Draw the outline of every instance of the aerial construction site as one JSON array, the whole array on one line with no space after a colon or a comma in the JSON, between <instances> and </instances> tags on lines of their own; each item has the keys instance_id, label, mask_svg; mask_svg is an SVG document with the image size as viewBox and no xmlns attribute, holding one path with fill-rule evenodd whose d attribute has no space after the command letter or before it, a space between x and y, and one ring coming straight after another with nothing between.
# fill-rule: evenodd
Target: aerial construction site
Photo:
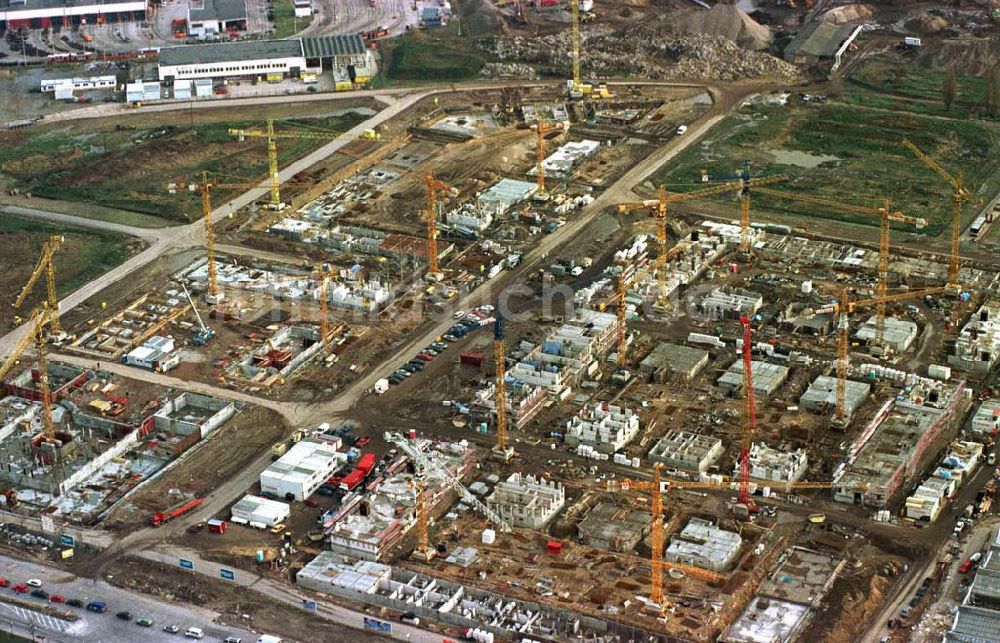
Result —
<instances>
[{"instance_id":1,"label":"aerial construction site","mask_svg":"<svg viewBox=\"0 0 1000 643\"><path fill-rule=\"evenodd\" d=\"M9 632L116 642L179 634L225 640L361 640L578 642L1000 641L997 432L1000 428L1000 243L993 223L1000 208L1000 84L994 50L1000 8L971 0L942 9L909 2L520 2L292 4L218 1L101 10L73 2L62 19L1 4L0 75L7 127L0 132L0 243L8 302L0 318L0 555L12 570L0 585L0 599L18 613ZM42 570L21 586L19 564Z\"/></svg>"}]
</instances>

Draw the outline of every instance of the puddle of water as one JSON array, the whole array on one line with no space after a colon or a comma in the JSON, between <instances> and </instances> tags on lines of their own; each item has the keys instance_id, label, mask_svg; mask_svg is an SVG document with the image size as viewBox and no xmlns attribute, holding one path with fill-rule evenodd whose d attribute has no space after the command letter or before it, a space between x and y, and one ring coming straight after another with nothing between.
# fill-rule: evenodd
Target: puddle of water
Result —
<instances>
[{"instance_id":1,"label":"puddle of water","mask_svg":"<svg viewBox=\"0 0 1000 643\"><path fill-rule=\"evenodd\" d=\"M797 150L769 149L763 150L773 156L777 164L788 165L809 169L817 167L823 163L837 161L841 160L838 156L813 154Z\"/></svg>"}]
</instances>

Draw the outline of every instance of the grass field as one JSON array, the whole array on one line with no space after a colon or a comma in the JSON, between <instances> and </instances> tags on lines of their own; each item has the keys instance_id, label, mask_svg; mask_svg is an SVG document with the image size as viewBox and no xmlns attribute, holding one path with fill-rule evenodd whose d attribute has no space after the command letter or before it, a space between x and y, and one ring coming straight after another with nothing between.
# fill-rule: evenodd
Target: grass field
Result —
<instances>
[{"instance_id":1,"label":"grass field","mask_svg":"<svg viewBox=\"0 0 1000 643\"><path fill-rule=\"evenodd\" d=\"M10 131L0 134L0 171L21 189L43 197L138 212L181 222L199 218L201 214L197 196L189 193L170 195L167 190L168 182L193 180L204 170L225 184L262 180L267 172L266 143L261 139L248 139L243 144L228 135L228 128L258 128L264 126L260 120L198 123L195 128L172 125L123 128L109 125L93 130L92 124ZM365 117L355 112L343 116L280 121L275 125L278 130L302 131L302 126L331 132L331 137L361 122ZM278 144L279 164L283 166L323 144L323 140L283 139ZM215 194L218 203L235 192L220 189Z\"/></svg>"},{"instance_id":2,"label":"grass field","mask_svg":"<svg viewBox=\"0 0 1000 643\"><path fill-rule=\"evenodd\" d=\"M467 41L457 36L457 27L453 23L444 28L412 32L387 44L387 58L389 62L385 74L386 80L394 82L405 81L458 81L476 78L486 61L482 55L473 49Z\"/></svg>"},{"instance_id":3,"label":"grass field","mask_svg":"<svg viewBox=\"0 0 1000 643\"><path fill-rule=\"evenodd\" d=\"M0 302L0 319L12 319L14 311L11 304L27 281L36 264L42 245L52 235L63 235L66 239L55 257L57 291L62 296L121 263L141 248L141 243L133 239L98 231L73 229L6 215L0 219L0 251L3 255L5 268L0 277L0 290L5 293L6 301ZM37 283L22 309L28 312L45 298L45 285L44 278Z\"/></svg>"},{"instance_id":4,"label":"grass field","mask_svg":"<svg viewBox=\"0 0 1000 643\"><path fill-rule=\"evenodd\" d=\"M272 8L274 19L274 32L269 35L270 39L281 39L290 37L307 27L313 20L312 16L301 18L296 18L294 14L294 8L292 4L288 2L279 2Z\"/></svg>"},{"instance_id":5,"label":"grass field","mask_svg":"<svg viewBox=\"0 0 1000 643\"><path fill-rule=\"evenodd\" d=\"M901 139L908 138L954 173L963 172L967 184L980 194L992 196L1000 187L1000 173L994 161L1000 154L1000 128L992 124L970 120L937 118L905 112L896 113L833 101L818 106L791 102L788 106L759 105L747 107L712 130L700 144L690 147L656 176L655 181L669 184L690 184L698 180L702 167L717 177L735 175L744 159L751 160L754 174L787 174L790 180L768 186L774 189L862 205L878 206L883 198L892 197L895 207L907 215L926 218L929 225L922 232L934 235L942 231L950 217L950 187L901 145ZM802 217L795 223L802 226L815 219L846 220L876 225L878 220L860 215L847 215L829 208L761 195L753 197L753 209ZM696 185L668 187L668 191L691 191ZM975 216L971 208L965 213L969 220ZM717 198L733 200L732 193Z\"/></svg>"}]
</instances>

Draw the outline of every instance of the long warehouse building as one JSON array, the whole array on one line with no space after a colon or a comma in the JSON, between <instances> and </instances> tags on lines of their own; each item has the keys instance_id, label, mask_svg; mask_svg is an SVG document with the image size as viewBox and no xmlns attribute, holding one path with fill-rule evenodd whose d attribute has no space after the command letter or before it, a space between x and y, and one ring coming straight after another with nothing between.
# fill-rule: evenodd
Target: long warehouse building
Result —
<instances>
[{"instance_id":1,"label":"long warehouse building","mask_svg":"<svg viewBox=\"0 0 1000 643\"><path fill-rule=\"evenodd\" d=\"M83 24L98 24L145 20L147 6L145 0L134 1L66 0L0 0L0 32L21 28L32 29L42 29L52 27L71 27Z\"/></svg>"},{"instance_id":2,"label":"long warehouse building","mask_svg":"<svg viewBox=\"0 0 1000 643\"><path fill-rule=\"evenodd\" d=\"M350 85L367 83L378 71L374 55L359 35L352 35L266 41L250 41L169 47L160 50L158 72L160 82L209 78L216 79L241 78L266 78L277 75L284 77L298 78L305 73L322 73L330 70L336 80Z\"/></svg>"}]
</instances>

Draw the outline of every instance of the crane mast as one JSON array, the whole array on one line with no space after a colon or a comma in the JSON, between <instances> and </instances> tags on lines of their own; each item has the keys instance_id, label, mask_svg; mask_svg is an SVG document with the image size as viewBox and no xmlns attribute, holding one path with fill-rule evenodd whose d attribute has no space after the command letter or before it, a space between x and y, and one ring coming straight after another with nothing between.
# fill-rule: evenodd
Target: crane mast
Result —
<instances>
[{"instance_id":1,"label":"crane mast","mask_svg":"<svg viewBox=\"0 0 1000 643\"><path fill-rule=\"evenodd\" d=\"M229 129L228 134L241 142L249 138L265 138L267 143L268 168L270 199L268 207L273 210L280 211L286 206L281 200L280 189L279 162L277 150L277 138L320 140L328 141L346 137L342 132L317 132L279 131L275 130L273 119L267 119L265 130L249 129ZM373 132L374 138L378 135Z\"/></svg>"},{"instance_id":2,"label":"crane mast","mask_svg":"<svg viewBox=\"0 0 1000 643\"><path fill-rule=\"evenodd\" d=\"M885 199L882 207L873 208L835 201L809 195L789 193L761 187L758 192L771 196L824 206L839 211L879 217L880 222L879 253L876 290L876 332L876 345L884 346L885 312L885 300L888 288L889 242L890 222L908 224L920 229L926 226L926 219L908 216L893 210L891 200Z\"/></svg>"},{"instance_id":3,"label":"crane mast","mask_svg":"<svg viewBox=\"0 0 1000 643\"><path fill-rule=\"evenodd\" d=\"M626 285L623 271L617 276L616 299L616 311L618 328L617 343L617 364L620 368L624 368L627 362L627 332L626 309Z\"/></svg>"},{"instance_id":4,"label":"crane mast","mask_svg":"<svg viewBox=\"0 0 1000 643\"><path fill-rule=\"evenodd\" d=\"M506 373L505 340L505 323L499 301L496 306L494 326L495 393L497 443L493 449L494 458L507 462L513 455L513 449L508 446L507 435L507 402L505 377Z\"/></svg>"},{"instance_id":5,"label":"crane mast","mask_svg":"<svg viewBox=\"0 0 1000 643\"><path fill-rule=\"evenodd\" d=\"M426 219L427 235L428 273L433 274L440 272L437 241L437 190L447 190L448 186L434 177L429 171L425 178L427 193L427 209L425 215Z\"/></svg>"},{"instance_id":6,"label":"crane mast","mask_svg":"<svg viewBox=\"0 0 1000 643\"><path fill-rule=\"evenodd\" d=\"M22 306L25 300L34 287L43 272L46 276L47 294L46 304L50 313L50 326L52 331L57 334L61 332L61 328L58 316L58 301L55 278L54 255L61 247L65 239L62 235L52 235L43 245L39 259L28 281L20 292L13 305L16 311Z\"/></svg>"},{"instance_id":7,"label":"crane mast","mask_svg":"<svg viewBox=\"0 0 1000 643\"><path fill-rule=\"evenodd\" d=\"M755 397L753 386L752 370L751 321L745 316L740 318L743 335L742 357L743 361L743 390L744 396L742 426L742 438L739 459L740 478L739 483L739 502L750 508L754 507L750 494L750 450L753 438L756 433L756 420Z\"/></svg>"},{"instance_id":8,"label":"crane mast","mask_svg":"<svg viewBox=\"0 0 1000 643\"><path fill-rule=\"evenodd\" d=\"M961 174L957 177L950 174L945 168L907 139L903 139L902 144L927 166L935 172L953 188L952 201L951 238L948 277L948 285L950 290L958 290L961 286L959 279L960 262L959 247L961 228L961 212L965 203L982 203L965 186Z\"/></svg>"}]
</instances>

